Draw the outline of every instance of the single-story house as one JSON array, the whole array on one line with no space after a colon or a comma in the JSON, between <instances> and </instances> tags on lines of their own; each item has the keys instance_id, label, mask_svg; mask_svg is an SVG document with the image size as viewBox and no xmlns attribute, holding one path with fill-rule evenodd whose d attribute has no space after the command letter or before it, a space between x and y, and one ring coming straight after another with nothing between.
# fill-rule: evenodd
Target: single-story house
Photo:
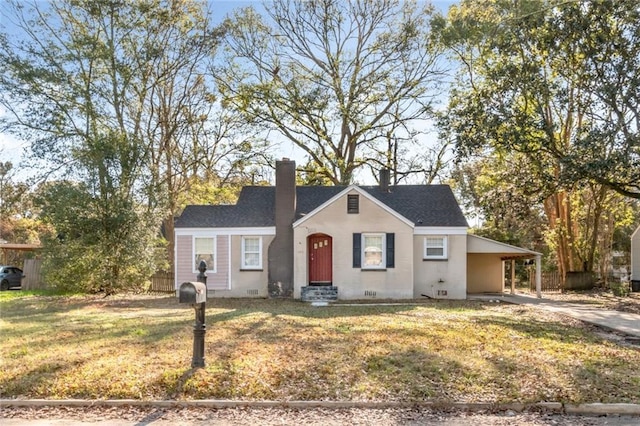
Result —
<instances>
[{"instance_id":1,"label":"single-story house","mask_svg":"<svg viewBox=\"0 0 640 426\"><path fill-rule=\"evenodd\" d=\"M423 297L465 299L468 293L485 293L502 292L505 286L504 261L535 258L537 265L537 284L540 289L540 254L535 252L468 234L468 224L449 186L445 185L389 185L389 170L381 171L379 186L295 186L295 161L284 159L276 163L276 186L248 186L243 188L235 205L189 205L175 221L175 285L176 291L182 282L195 280L201 259L207 263L207 288L209 297L289 297L306 299L317 290L339 299L410 299Z\"/></svg>"}]
</instances>

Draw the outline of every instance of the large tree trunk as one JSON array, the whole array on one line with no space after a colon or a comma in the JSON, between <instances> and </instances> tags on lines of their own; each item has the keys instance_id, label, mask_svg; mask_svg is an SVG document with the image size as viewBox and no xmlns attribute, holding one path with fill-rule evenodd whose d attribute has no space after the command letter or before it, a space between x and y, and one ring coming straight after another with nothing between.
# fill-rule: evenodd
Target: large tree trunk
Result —
<instances>
[{"instance_id":1,"label":"large tree trunk","mask_svg":"<svg viewBox=\"0 0 640 426\"><path fill-rule=\"evenodd\" d=\"M576 233L576 228L573 222L569 192L561 191L547 198L544 202L544 207L547 218L549 228L552 232L558 265L558 270L564 283L567 272L576 271L576 267L578 256L575 249Z\"/></svg>"},{"instance_id":2,"label":"large tree trunk","mask_svg":"<svg viewBox=\"0 0 640 426\"><path fill-rule=\"evenodd\" d=\"M169 262L169 269L173 271L174 270L174 252L175 245L174 230L174 221L175 217L172 213L169 216L163 219L163 225L165 237L167 241L166 252L167 259Z\"/></svg>"}]
</instances>

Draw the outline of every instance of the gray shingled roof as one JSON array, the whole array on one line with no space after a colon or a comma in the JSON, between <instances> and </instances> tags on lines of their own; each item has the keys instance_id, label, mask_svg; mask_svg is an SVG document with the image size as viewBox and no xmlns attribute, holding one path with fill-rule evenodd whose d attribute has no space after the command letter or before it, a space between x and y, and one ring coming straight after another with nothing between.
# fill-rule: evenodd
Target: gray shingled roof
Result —
<instances>
[{"instance_id":1,"label":"gray shingled roof","mask_svg":"<svg viewBox=\"0 0 640 426\"><path fill-rule=\"evenodd\" d=\"M378 186L361 186L362 189L413 223L417 226L455 226L468 227L467 222L449 186L445 185L400 185L390 187L390 192L382 192ZM176 219L175 228L210 227L262 227L275 225L275 186L248 186L243 188L236 205L210 206L187 206L180 217ZM345 186L298 186L296 190L296 220L310 212L345 189Z\"/></svg>"}]
</instances>

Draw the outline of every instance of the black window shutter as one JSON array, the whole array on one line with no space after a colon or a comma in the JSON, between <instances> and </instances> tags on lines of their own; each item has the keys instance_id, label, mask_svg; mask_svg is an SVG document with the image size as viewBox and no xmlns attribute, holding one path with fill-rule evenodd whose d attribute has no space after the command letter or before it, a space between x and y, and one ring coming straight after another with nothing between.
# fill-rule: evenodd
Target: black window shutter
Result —
<instances>
[{"instance_id":1,"label":"black window shutter","mask_svg":"<svg viewBox=\"0 0 640 426\"><path fill-rule=\"evenodd\" d=\"M353 233L353 268L360 268L361 266L361 233Z\"/></svg>"},{"instance_id":2,"label":"black window shutter","mask_svg":"<svg viewBox=\"0 0 640 426\"><path fill-rule=\"evenodd\" d=\"M395 258L394 254L395 250L395 233L386 233L386 268L395 268Z\"/></svg>"}]
</instances>

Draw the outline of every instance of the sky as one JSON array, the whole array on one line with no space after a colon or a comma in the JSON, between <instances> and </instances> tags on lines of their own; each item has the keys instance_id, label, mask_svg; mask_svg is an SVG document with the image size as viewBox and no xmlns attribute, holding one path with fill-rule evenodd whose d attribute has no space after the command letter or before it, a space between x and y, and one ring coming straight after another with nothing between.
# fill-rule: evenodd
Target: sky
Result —
<instances>
[{"instance_id":1,"label":"sky","mask_svg":"<svg viewBox=\"0 0 640 426\"><path fill-rule=\"evenodd\" d=\"M26 181L30 176L30 170L21 166L22 161L27 151L29 143L28 141L19 140L9 133L0 131L0 162L10 161L13 163L14 169L13 179L17 181ZM228 13L237 8L252 6L261 9L263 4L268 4L268 1L254 0L209 0L215 19L222 20ZM7 6L6 2L0 0L0 30L4 31L11 34L15 29L6 15L5 7ZM442 12L446 12L451 5L458 2L454 0L432 0L431 3ZM280 147L282 157L290 157L295 159L298 155L296 147ZM6 112L2 106L0 106L0 118L4 116Z\"/></svg>"}]
</instances>

